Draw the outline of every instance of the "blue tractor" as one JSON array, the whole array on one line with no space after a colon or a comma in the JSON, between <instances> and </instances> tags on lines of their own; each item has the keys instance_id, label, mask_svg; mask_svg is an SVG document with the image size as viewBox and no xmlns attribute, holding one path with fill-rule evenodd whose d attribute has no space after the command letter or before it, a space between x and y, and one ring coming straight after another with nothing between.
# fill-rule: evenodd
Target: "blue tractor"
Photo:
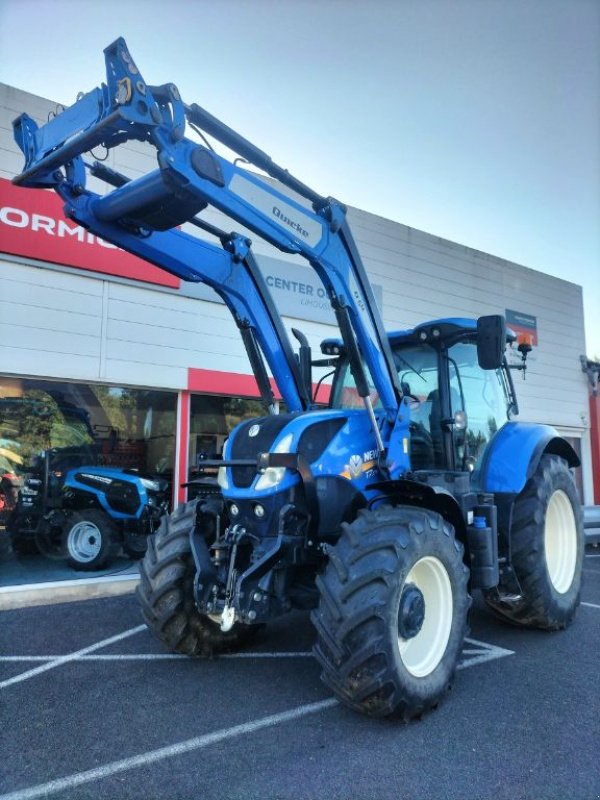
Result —
<instances>
[{"instance_id":1,"label":"blue tractor","mask_svg":"<svg viewBox=\"0 0 600 800\"><path fill-rule=\"evenodd\" d=\"M56 394L47 384L37 397L7 398L0 402L0 432L11 432L19 439L28 432L29 457L24 460L18 440L0 439L7 447L1 448L20 469L2 475L0 511L4 529L1 535L7 551L23 555L40 552L51 558L66 559L72 568L88 571L101 569L122 550L131 558L141 558L146 551L147 537L157 529L162 516L168 509L169 483L159 476L143 474L134 469L100 466L102 442L97 439L87 412ZM109 440L116 444L116 432L113 428Z\"/></svg>"},{"instance_id":2,"label":"blue tractor","mask_svg":"<svg viewBox=\"0 0 600 800\"><path fill-rule=\"evenodd\" d=\"M175 85L148 86L121 38L106 48L107 81L40 128L26 114L15 120L15 136L27 160L17 185L54 188L64 200L66 215L97 235L186 280L205 281L221 295L236 319L269 414L236 426L224 447L223 460L205 464L218 470L218 487L198 486L199 496L165 517L142 562L138 597L148 626L171 651L203 657L242 645L266 623L294 608L311 609L323 680L345 705L369 715L409 720L436 706L451 686L466 632L472 592L479 589L494 612L515 624L556 631L572 622L579 602L583 548L581 511L570 469L579 463L573 449L551 427L516 422L517 402L504 348L514 337L500 315L431 321L405 331L386 333L342 203L314 192L252 144L197 105L184 104ZM284 252L302 255L319 275L335 313L341 337L323 342L322 357L314 360L300 331L300 353L295 354L244 237L219 231L199 216L206 207L216 208ZM99 164L86 164L81 155L100 144L109 149L131 138L149 142L157 149L158 169L133 181ZM315 404L311 376L313 366L335 370L329 407ZM217 154L205 137L213 138L271 177L265 178ZM286 413L275 413L265 361L286 403ZM87 171L115 188L103 197L86 188ZM215 245L177 228L191 222L221 243ZM202 144L186 136L186 123L201 134Z\"/></svg>"}]
</instances>

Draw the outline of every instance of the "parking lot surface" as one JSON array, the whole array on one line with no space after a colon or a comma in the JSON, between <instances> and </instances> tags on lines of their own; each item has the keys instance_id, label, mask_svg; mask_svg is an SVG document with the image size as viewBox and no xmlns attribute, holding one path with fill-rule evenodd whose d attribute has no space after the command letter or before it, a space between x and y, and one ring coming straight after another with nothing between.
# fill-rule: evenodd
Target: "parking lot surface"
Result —
<instances>
[{"instance_id":1,"label":"parking lot surface","mask_svg":"<svg viewBox=\"0 0 600 800\"><path fill-rule=\"evenodd\" d=\"M281 799L324 798L357 800L364 798L527 798L600 798L600 704L598 693L600 650L600 550L592 549L586 554L582 603L575 622L567 631L552 634L518 629L499 623L476 600L453 692L437 710L408 725L359 717L333 700L319 680L319 668L310 655L313 634L307 614L295 613L269 626L248 651L209 661L173 656L144 628L134 596L4 612L0 620L0 736L3 754L0 767L0 800L34 798L200 798Z\"/></svg>"}]
</instances>

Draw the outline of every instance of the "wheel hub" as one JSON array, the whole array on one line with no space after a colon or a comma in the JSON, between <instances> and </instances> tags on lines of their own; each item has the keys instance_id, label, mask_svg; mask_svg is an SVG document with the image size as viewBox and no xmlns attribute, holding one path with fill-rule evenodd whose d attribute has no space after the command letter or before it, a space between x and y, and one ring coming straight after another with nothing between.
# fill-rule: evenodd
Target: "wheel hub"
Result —
<instances>
[{"instance_id":1,"label":"wheel hub","mask_svg":"<svg viewBox=\"0 0 600 800\"><path fill-rule=\"evenodd\" d=\"M400 601L398 619L398 632L400 637L405 640L414 638L420 631L423 625L425 614L425 601L422 593L418 587L413 584L410 584L404 587Z\"/></svg>"}]
</instances>

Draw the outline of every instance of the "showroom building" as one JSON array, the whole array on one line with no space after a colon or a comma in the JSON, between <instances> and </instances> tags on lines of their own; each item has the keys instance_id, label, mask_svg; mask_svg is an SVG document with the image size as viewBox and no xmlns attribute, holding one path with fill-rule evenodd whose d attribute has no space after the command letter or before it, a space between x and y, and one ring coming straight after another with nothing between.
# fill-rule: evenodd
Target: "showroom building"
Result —
<instances>
[{"instance_id":1,"label":"showroom building","mask_svg":"<svg viewBox=\"0 0 600 800\"><path fill-rule=\"evenodd\" d=\"M63 216L61 200L52 192L17 188L10 181L23 168L22 156L12 138L12 120L24 111L41 124L56 110L56 104L0 83L0 402L3 412L0 424L0 468L17 470L41 449L94 440L105 465L133 467L169 478L173 504L185 499L187 490L180 485L195 475L202 458L218 456L230 428L243 418L264 414L238 330L221 300L208 287L183 282L93 236ZM585 354L582 290L579 286L350 207L349 220L388 330L410 327L422 321L445 316L470 317L503 313L513 329L529 334L532 345L525 382L514 372L522 419L554 425L571 443L583 461L576 478L583 503L594 503L588 375L582 370L581 356ZM253 235L253 249L287 328L300 327L317 353L322 339L336 335L331 311L315 273L299 258L278 252ZM107 165L134 178L156 167L153 154L136 142L109 152ZM229 231L232 224L212 211L206 218ZM514 350L509 357L516 364L521 356ZM317 399L327 401L326 385Z\"/></svg>"}]
</instances>

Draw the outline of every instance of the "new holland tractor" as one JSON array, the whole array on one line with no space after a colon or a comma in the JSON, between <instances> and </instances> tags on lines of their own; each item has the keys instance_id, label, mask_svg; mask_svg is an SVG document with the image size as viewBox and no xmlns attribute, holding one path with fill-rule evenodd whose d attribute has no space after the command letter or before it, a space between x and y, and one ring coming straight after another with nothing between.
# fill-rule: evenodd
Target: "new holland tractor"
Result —
<instances>
[{"instance_id":1,"label":"new holland tractor","mask_svg":"<svg viewBox=\"0 0 600 800\"><path fill-rule=\"evenodd\" d=\"M307 187L251 143L196 104L186 105L173 84L148 85L121 38L105 49L107 80L40 128L25 114L14 121L15 135L26 161L15 184L55 189L64 200L66 216L97 235L183 279L208 282L221 296L236 319L269 414L236 426L224 447L223 460L204 464L218 470L218 485L179 507L163 521L143 560L138 595L147 625L171 651L205 657L243 645L265 624L294 608L310 609L323 681L345 705L367 714L408 720L437 705L451 685L466 632L472 592L479 589L494 612L514 624L548 630L564 629L573 619L579 602L583 548L581 512L571 471L579 462L570 445L550 426L516 422L517 402L504 350L512 336L500 315L434 320L403 331L386 333L342 204ZM321 279L336 317L340 336L322 343L322 357L313 361L304 336L296 356L244 236L220 232L200 216L205 208L215 208L280 250L303 256ZM82 155L100 145L109 149L134 138L156 148L157 169L133 180L102 165L86 163ZM311 366L335 369L329 407L318 407L312 391ZM267 375L268 366L285 401L286 413L277 413ZM113 188L101 196L85 186L88 171ZM241 156L233 162L216 153L207 136ZM211 243L180 228L188 222L211 234ZM200 140L186 136L186 125L200 134ZM244 160L270 177L250 171Z\"/></svg>"}]
</instances>

